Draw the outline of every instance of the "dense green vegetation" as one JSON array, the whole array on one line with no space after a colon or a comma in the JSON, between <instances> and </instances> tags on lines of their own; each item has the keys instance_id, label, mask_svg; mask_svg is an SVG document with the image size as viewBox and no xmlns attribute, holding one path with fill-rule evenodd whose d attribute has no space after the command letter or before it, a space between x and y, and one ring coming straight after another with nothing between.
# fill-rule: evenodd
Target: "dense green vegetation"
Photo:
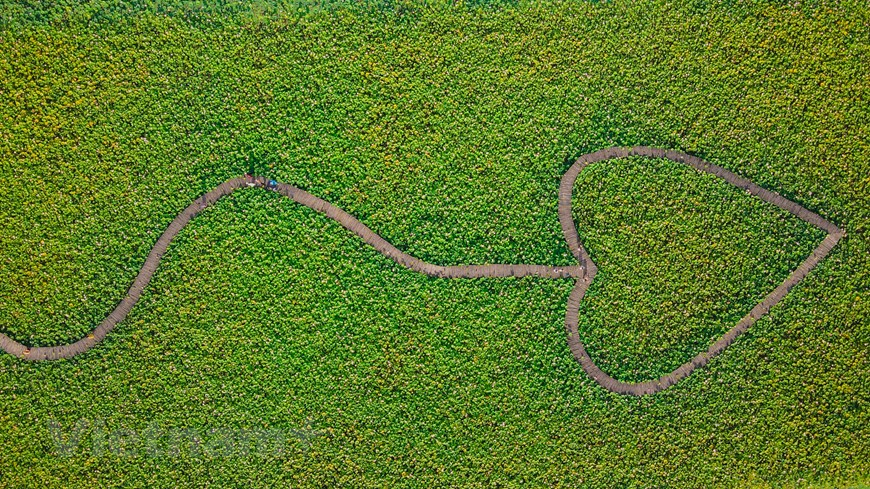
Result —
<instances>
[{"instance_id":1,"label":"dense green vegetation","mask_svg":"<svg viewBox=\"0 0 870 489\"><path fill-rule=\"evenodd\" d=\"M567 348L562 321L571 281L535 279L444 280L424 277L394 264L321 215L263 190L240 191L199 216L175 240L138 307L99 347L73 360L31 364L0 354L0 486L176 486L178 480L213 485L683 487L847 486L868 482L870 455L870 300L870 9L862 3L617 2L429 9L402 4L366 9L337 6L304 14L280 9L148 9L95 2L78 7L15 3L0 10L0 331L33 346L64 343L85 335L120 299L160 232L195 196L254 167L256 171L304 188L348 210L400 249L438 264L520 263L571 264L556 215L558 180L576 155L608 146L646 144L692 152L795 200L845 228L848 235L816 270L721 356L680 384L655 396L633 398L607 393L585 375ZM726 329L810 251L822 234L714 179L664 161L632 158L593 165L578 178L574 204L581 235L602 270L584 304L581 332L593 357L620 380L641 380L670 370ZM46 423L56 420L68 434L77 420L104 421L106 430L270 428L291 432L310 425L318 436L267 456L146 456L141 440L125 444L139 455L93 452L95 429L69 457L59 456ZM681 318L660 315L669 303L681 307Z\"/></svg>"}]
</instances>

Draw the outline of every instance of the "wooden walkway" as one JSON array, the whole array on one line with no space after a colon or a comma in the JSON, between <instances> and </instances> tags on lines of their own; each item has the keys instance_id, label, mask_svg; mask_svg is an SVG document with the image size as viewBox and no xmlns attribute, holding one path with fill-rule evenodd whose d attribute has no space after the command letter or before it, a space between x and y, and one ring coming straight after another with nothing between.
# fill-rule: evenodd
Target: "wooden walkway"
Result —
<instances>
[{"instance_id":1,"label":"wooden walkway","mask_svg":"<svg viewBox=\"0 0 870 489\"><path fill-rule=\"evenodd\" d=\"M326 215L357 235L379 252L407 268L430 276L447 278L512 277L534 276L554 279L569 278L577 280L567 303L566 326L570 350L585 371L604 388L617 393L639 395L657 392L674 384L708 362L714 356L720 353L779 301L824 258L845 233L827 220L797 204L773 192L766 190L731 172L684 153L645 147L609 148L582 156L563 175L559 195L559 218L568 246L580 265L559 267L540 265L511 264L444 266L427 263L398 249L347 212L299 188L283 183L272 185L263 177L231 179L195 200L172 221L154 245L125 296L110 314L87 336L71 344L48 347L28 347L0 333L0 348L21 359L39 361L71 358L92 348L126 317L140 298L173 238L201 211L235 190L251 186L273 190L303 205ZM718 176L762 199L773 204L826 231L829 235L798 268L735 326L707 350L669 374L657 380L639 383L624 383L614 379L599 369L590 358L579 338L578 331L579 306L585 292L597 272L597 268L581 244L571 213L571 201L574 183L580 171L588 164L632 155L669 159Z\"/></svg>"}]
</instances>

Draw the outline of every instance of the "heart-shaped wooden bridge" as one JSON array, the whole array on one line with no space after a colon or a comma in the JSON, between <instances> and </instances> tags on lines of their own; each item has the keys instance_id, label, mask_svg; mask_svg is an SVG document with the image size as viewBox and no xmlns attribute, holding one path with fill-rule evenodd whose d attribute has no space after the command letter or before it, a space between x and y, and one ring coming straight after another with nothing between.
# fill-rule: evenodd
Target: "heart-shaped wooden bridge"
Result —
<instances>
[{"instance_id":1,"label":"heart-shaped wooden bridge","mask_svg":"<svg viewBox=\"0 0 870 489\"><path fill-rule=\"evenodd\" d=\"M49 347L28 347L0 333L0 348L13 355L26 360L37 361L71 358L92 348L125 318L138 301L172 240L196 214L237 189L253 186L273 190L329 217L357 235L381 253L407 268L431 276L448 278L511 277L535 276L549 278L574 278L576 283L568 299L565 323L570 350L585 372L603 387L615 393L638 395L655 393L673 385L720 353L776 304L822 260L845 234L842 229L800 205L727 170L682 152L637 146L632 148L609 148L581 156L564 174L560 185L558 214L563 232L569 247L579 264L574 266L518 265L508 264L443 266L427 263L399 250L347 212L305 191L291 185L273 182L262 177L237 178L226 181L194 201L172 221L154 245L125 296L110 314L87 336L71 344ZM672 372L658 379L637 383L627 383L616 380L597 367L586 351L578 336L578 317L580 302L598 270L582 245L571 212L572 191L577 177L587 164L633 155L669 159L715 175L761 199L787 211L828 233L820 245L780 284L733 327L706 350Z\"/></svg>"}]
</instances>

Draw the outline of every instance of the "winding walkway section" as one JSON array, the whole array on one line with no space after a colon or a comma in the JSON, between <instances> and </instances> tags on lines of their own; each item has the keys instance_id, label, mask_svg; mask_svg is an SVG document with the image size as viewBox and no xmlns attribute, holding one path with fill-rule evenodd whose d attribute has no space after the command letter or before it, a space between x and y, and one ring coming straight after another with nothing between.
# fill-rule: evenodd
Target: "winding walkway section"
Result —
<instances>
[{"instance_id":1,"label":"winding walkway section","mask_svg":"<svg viewBox=\"0 0 870 489\"><path fill-rule=\"evenodd\" d=\"M571 266L557 266L510 264L443 266L428 263L399 250L347 212L295 186L268 180L264 177L235 178L225 182L195 200L172 221L154 245L125 296L110 314L87 336L71 344L48 347L28 347L0 332L0 348L12 355L30 361L65 359L88 351L109 334L119 322L123 321L138 301L172 240L198 214L221 198L241 188L258 187L277 192L336 221L379 252L407 268L433 277L454 278L542 277L555 279L568 278L577 280L568 300L565 324L570 350L585 372L603 387L615 393L640 395L658 392L676 383L720 353L777 303L825 257L845 233L837 226L799 205L722 168L681 152L644 147L609 148L582 156L564 173L560 186L558 215L569 248L580 264ZM760 198L781 208L826 231L828 236L798 268L735 326L707 350L669 374L655 380L639 383L625 383L612 378L595 365L579 339L578 328L580 303L598 269L582 245L571 212L571 200L575 181L581 170L588 164L632 155L669 159L718 176Z\"/></svg>"}]
</instances>

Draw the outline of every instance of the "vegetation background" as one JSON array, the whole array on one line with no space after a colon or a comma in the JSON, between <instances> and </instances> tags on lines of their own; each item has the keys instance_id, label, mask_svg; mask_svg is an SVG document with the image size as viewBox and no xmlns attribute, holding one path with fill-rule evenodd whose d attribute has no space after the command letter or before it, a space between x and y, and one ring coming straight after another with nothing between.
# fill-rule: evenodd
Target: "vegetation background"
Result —
<instances>
[{"instance_id":1,"label":"vegetation background","mask_svg":"<svg viewBox=\"0 0 870 489\"><path fill-rule=\"evenodd\" d=\"M33 346L75 341L95 326L120 299L165 225L196 196L249 169L301 187L349 211L396 246L427 261L442 264L522 263L571 264L556 215L558 180L577 155L612 145L650 145L691 152L789 197L843 227L849 233L817 269L722 355L678 385L655 396L636 398L607 393L585 375L567 348L562 321L571 281L528 279L441 280L403 270L324 217L263 190L238 192L197 217L175 240L138 306L102 344L73 360L31 364L0 354L0 485L7 487L343 486L836 487L866 484L870 475L870 367L870 9L865 2L668 1L482 3L338 2L254 3L214 2L2 2L0 12L0 331ZM823 234L715 179L665 161L632 158L591 166L575 187L575 218L600 273L583 306L582 340L605 370L622 380L643 380L671 370L727 330L811 251ZM155 424L165 430L315 430L319 435L282 453L149 454L140 435ZM59 456L49 423L56 422L71 437L79 419L90 423L70 456ZM119 451L95 451L97 421L118 438Z\"/></svg>"}]
</instances>

